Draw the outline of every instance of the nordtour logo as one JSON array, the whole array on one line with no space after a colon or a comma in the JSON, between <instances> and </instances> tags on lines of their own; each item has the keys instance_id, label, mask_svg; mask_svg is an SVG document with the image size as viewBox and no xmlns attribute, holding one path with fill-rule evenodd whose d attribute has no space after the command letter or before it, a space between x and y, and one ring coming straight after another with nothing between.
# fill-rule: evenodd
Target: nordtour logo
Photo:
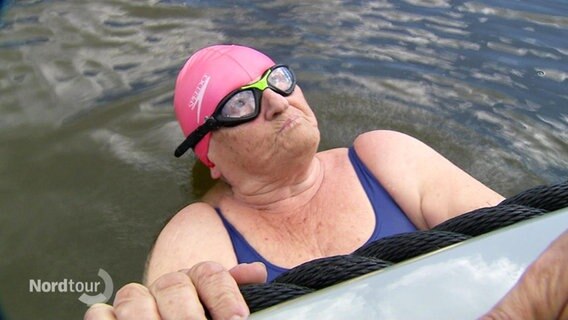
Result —
<instances>
[{"instance_id":1,"label":"nordtour logo","mask_svg":"<svg viewBox=\"0 0 568 320\"><path fill-rule=\"evenodd\" d=\"M88 282L84 281L78 281L65 278L60 281L44 281L40 279L29 279L29 293L83 293L79 296L78 300L89 306L98 303L104 303L108 301L112 295L114 287L112 279L108 273L103 269L98 269L98 275L103 281L92 281ZM86 293L98 293L94 295L90 295ZM99 290L103 290L102 294Z\"/></svg>"},{"instance_id":2,"label":"nordtour logo","mask_svg":"<svg viewBox=\"0 0 568 320\"><path fill-rule=\"evenodd\" d=\"M199 83L190 100L189 105L192 111L197 107L197 122L199 123L201 116L200 116L202 101L208 84L211 77L207 74L204 74Z\"/></svg>"}]
</instances>

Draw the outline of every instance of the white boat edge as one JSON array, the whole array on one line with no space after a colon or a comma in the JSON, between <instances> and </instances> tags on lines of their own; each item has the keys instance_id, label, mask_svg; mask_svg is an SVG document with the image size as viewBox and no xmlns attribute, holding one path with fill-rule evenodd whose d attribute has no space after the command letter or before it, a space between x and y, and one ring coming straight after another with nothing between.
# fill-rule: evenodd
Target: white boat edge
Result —
<instances>
[{"instance_id":1,"label":"white boat edge","mask_svg":"<svg viewBox=\"0 0 568 320\"><path fill-rule=\"evenodd\" d=\"M568 207L560 210L482 235L451 246L333 286L266 309L252 314L249 319L255 320L270 319L351 319L476 319L490 309L512 288L528 265L538 257L552 241L568 228Z\"/></svg>"}]
</instances>

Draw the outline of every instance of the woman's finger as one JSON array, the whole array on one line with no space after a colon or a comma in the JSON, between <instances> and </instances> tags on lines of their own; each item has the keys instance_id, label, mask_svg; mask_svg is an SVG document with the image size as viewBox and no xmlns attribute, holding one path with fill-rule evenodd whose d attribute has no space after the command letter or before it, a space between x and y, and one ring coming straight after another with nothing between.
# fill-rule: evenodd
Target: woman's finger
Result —
<instances>
[{"instance_id":1,"label":"woman's finger","mask_svg":"<svg viewBox=\"0 0 568 320\"><path fill-rule=\"evenodd\" d=\"M201 300L211 315L215 319L243 319L249 316L249 309L238 287L237 283L231 274L224 267L217 263L211 262L204 262L196 265L190 270L188 274L195 286Z\"/></svg>"},{"instance_id":2,"label":"woman's finger","mask_svg":"<svg viewBox=\"0 0 568 320\"><path fill-rule=\"evenodd\" d=\"M194 285L188 275L183 272L174 272L162 276L155 281L150 287L150 291L156 300L160 314L163 320L178 319L205 319L205 313Z\"/></svg>"},{"instance_id":3,"label":"woman's finger","mask_svg":"<svg viewBox=\"0 0 568 320\"><path fill-rule=\"evenodd\" d=\"M148 289L143 285L136 283L130 283L121 288L116 294L114 302L114 313L117 320L159 320L160 316L154 299Z\"/></svg>"},{"instance_id":4,"label":"woman's finger","mask_svg":"<svg viewBox=\"0 0 568 320\"><path fill-rule=\"evenodd\" d=\"M109 305L99 303L91 306L87 311L84 316L84 320L116 320L116 318L113 311L113 307Z\"/></svg>"},{"instance_id":5,"label":"woman's finger","mask_svg":"<svg viewBox=\"0 0 568 320\"><path fill-rule=\"evenodd\" d=\"M238 285L252 284L265 283L267 279L267 272L266 267L263 263L259 262L255 262L250 264L240 264L236 266L229 270L229 272L233 277L236 281Z\"/></svg>"}]
</instances>

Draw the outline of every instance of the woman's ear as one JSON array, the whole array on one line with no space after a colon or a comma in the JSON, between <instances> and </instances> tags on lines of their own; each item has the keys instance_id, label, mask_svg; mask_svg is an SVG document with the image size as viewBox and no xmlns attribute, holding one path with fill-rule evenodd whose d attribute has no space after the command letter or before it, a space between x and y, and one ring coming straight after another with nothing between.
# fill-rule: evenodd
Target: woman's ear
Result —
<instances>
[{"instance_id":1,"label":"woman's ear","mask_svg":"<svg viewBox=\"0 0 568 320\"><path fill-rule=\"evenodd\" d=\"M221 177L221 173L220 170L218 170L216 165L213 165L210 169L211 178L214 179L219 179Z\"/></svg>"}]
</instances>

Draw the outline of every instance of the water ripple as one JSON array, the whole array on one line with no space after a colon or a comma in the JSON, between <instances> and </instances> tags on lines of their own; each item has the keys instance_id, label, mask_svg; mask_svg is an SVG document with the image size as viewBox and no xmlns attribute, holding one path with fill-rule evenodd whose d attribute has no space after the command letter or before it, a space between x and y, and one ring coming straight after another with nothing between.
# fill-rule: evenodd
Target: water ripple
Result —
<instances>
[{"instance_id":1,"label":"water ripple","mask_svg":"<svg viewBox=\"0 0 568 320\"><path fill-rule=\"evenodd\" d=\"M8 25L0 29L0 74L3 91L14 92L16 106L26 107L19 112L31 123L58 123L57 119L67 119L101 104L106 97L132 94L132 90L159 86L163 83L171 83L171 79L187 55L193 50L211 41L222 41L223 37L215 31L209 18L202 16L191 8L175 6L143 6L125 1L120 2L112 1L92 3L72 3L61 1L56 1L48 3L39 2L29 5L34 14L20 14L19 8L13 8L14 17L10 19ZM40 84L28 87L25 94L18 94L23 79ZM186 30L193 30L189 44ZM26 71L14 74L13 69ZM6 106L0 106L3 112Z\"/></svg>"},{"instance_id":2,"label":"water ripple","mask_svg":"<svg viewBox=\"0 0 568 320\"><path fill-rule=\"evenodd\" d=\"M464 12L481 14L487 16L495 16L501 18L516 20L521 20L532 23L549 26L561 29L568 27L568 17L552 15L554 13L544 14L540 14L532 12L515 10L512 9L496 7L476 2L466 2L457 9Z\"/></svg>"},{"instance_id":3,"label":"water ripple","mask_svg":"<svg viewBox=\"0 0 568 320\"><path fill-rule=\"evenodd\" d=\"M143 229L142 225L159 227L161 220L206 190L201 178L208 176L208 169L196 164L191 155L176 160L171 153L183 137L173 117L171 105L175 76L186 57L197 49L212 43L242 43L266 51L277 61L291 65L321 123L322 148L348 146L360 132L381 128L403 131L424 140L469 173L507 196L537 184L558 182L568 176L568 97L566 89L568 70L568 6L565 0L522 1L504 0L320 0L308 1L180 0L24 1L15 1L4 14L0 30L0 154L0 190L10 192L0 202L0 212L17 223L7 225L11 232L4 247L10 266L0 265L14 288L22 284L11 279L32 263L58 276L68 269L83 275L85 268L68 264L69 256L92 267L105 263L122 266L126 260L139 269L156 230ZM14 298L6 295L6 307L15 308L14 318L78 318L85 310L79 304L53 303L55 315L41 308L28 308L42 303L27 295ZM28 258L19 248L33 248L48 253L55 267L41 259ZM102 251L111 247L117 252L100 255L85 255L95 237ZM131 281L133 268L117 268L112 273L118 279ZM60 246L46 246L44 239L59 240ZM65 227L69 238L58 238Z\"/></svg>"}]
</instances>

